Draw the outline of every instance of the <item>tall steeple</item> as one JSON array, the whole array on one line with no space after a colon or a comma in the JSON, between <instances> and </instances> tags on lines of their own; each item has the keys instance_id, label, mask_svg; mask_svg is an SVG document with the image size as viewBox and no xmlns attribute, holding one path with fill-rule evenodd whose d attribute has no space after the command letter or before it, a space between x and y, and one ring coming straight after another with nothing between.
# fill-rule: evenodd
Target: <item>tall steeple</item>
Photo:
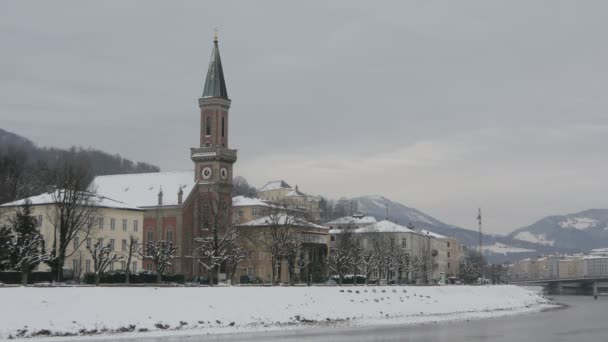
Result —
<instances>
[{"instance_id":1,"label":"tall steeple","mask_svg":"<svg viewBox=\"0 0 608 342\"><path fill-rule=\"evenodd\" d=\"M214 37L214 45L210 61L206 79L204 89L202 96L203 98L210 97L216 97L221 98L228 99L228 96L225 82L221 60L219 51L218 42L217 31Z\"/></svg>"}]
</instances>

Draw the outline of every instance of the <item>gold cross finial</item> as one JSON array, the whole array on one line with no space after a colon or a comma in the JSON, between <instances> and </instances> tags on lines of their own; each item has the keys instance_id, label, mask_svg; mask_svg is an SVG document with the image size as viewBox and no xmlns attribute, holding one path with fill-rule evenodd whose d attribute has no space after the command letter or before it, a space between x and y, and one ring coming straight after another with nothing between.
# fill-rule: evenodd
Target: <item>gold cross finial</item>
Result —
<instances>
[{"instance_id":1,"label":"gold cross finial","mask_svg":"<svg viewBox=\"0 0 608 342\"><path fill-rule=\"evenodd\" d=\"M218 39L218 31L217 27L215 28L214 29L214 41L216 41L217 43Z\"/></svg>"}]
</instances>

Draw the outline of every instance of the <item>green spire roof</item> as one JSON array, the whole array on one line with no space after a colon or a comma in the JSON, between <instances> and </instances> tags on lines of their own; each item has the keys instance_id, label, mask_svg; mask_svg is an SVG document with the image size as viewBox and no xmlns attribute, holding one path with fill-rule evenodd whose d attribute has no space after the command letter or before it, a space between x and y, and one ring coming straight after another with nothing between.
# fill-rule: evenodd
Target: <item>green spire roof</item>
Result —
<instances>
[{"instance_id":1,"label":"green spire roof","mask_svg":"<svg viewBox=\"0 0 608 342\"><path fill-rule=\"evenodd\" d=\"M214 47L212 53L204 88L202 97L216 97L228 99L227 91L224 77L220 55L218 45L217 36L214 40Z\"/></svg>"}]
</instances>

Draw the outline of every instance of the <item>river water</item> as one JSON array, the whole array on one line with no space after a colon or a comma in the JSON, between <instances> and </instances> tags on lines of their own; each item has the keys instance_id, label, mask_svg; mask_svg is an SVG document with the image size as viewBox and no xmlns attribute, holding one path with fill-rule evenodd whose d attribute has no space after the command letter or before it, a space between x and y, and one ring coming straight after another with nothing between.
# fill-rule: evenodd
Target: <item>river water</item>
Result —
<instances>
[{"instance_id":1,"label":"river water","mask_svg":"<svg viewBox=\"0 0 608 342\"><path fill-rule=\"evenodd\" d=\"M374 341L458 342L505 342L522 341L545 342L571 341L580 342L608 342L608 297L600 297L597 301L588 296L555 296L553 301L567 305L563 308L535 313L499 318L420 325L361 327L345 327L333 328L329 327L282 331L223 335L191 336L135 339L132 341L161 342L187 342L210 341L226 342L247 341L320 341L343 342Z\"/></svg>"}]
</instances>

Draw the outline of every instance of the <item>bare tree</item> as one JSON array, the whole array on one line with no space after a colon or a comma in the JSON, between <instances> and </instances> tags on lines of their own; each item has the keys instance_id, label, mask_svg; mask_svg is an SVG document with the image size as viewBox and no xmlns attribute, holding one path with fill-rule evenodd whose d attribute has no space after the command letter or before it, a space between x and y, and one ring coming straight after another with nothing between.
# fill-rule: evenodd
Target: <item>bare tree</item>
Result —
<instances>
[{"instance_id":1,"label":"bare tree","mask_svg":"<svg viewBox=\"0 0 608 342\"><path fill-rule=\"evenodd\" d=\"M269 210L268 214L265 218L265 227L261 230L252 230L245 233L243 237L255 246L260 248L271 255L271 284L273 285L281 281L281 266L288 256L294 254L295 239L297 241L297 233L293 231L292 227L296 224L299 219L295 216L291 214L287 214L284 208L273 207Z\"/></svg>"},{"instance_id":2,"label":"bare tree","mask_svg":"<svg viewBox=\"0 0 608 342\"><path fill-rule=\"evenodd\" d=\"M201 211L199 214L199 225L201 229L201 237L195 240L199 245L202 257L198 262L209 272L209 285L214 286L214 280L217 276L222 266L226 266L227 261L234 262L243 260L238 255L234 255L235 252L239 254L242 252L236 244L238 237L238 228L233 224L231 214L231 201L216 196L212 193L208 193L208 197L201 207Z\"/></svg>"},{"instance_id":3,"label":"bare tree","mask_svg":"<svg viewBox=\"0 0 608 342\"><path fill-rule=\"evenodd\" d=\"M118 261L122 260L124 257L114 252L112 244L108 243L104 246L102 242L98 241L91 246L87 246L93 260L94 273L95 277L95 285L99 286L101 274L103 274L108 267Z\"/></svg>"},{"instance_id":4,"label":"bare tree","mask_svg":"<svg viewBox=\"0 0 608 342\"><path fill-rule=\"evenodd\" d=\"M470 284L476 282L479 277L480 279L483 275L483 270L486 264L486 262L482 255L478 252L473 250L467 250L465 255L459 266L459 278L463 280L465 283Z\"/></svg>"},{"instance_id":5,"label":"bare tree","mask_svg":"<svg viewBox=\"0 0 608 342\"><path fill-rule=\"evenodd\" d=\"M393 261L394 265L397 275L397 280L398 284L402 284L403 274L405 274L406 282L409 281L409 273L411 269L410 258L409 254L401 251L397 251L393 256Z\"/></svg>"},{"instance_id":6,"label":"bare tree","mask_svg":"<svg viewBox=\"0 0 608 342\"><path fill-rule=\"evenodd\" d=\"M344 277L355 263L353 249L357 246L355 246L353 233L348 229L344 229L340 233L336 234L335 243L328 257L328 263L329 267L338 277L338 283L341 287L343 283Z\"/></svg>"},{"instance_id":7,"label":"bare tree","mask_svg":"<svg viewBox=\"0 0 608 342\"><path fill-rule=\"evenodd\" d=\"M232 249L228 251L227 256L225 260L225 264L227 276L227 279L232 282L238 268L240 264L246 257L246 253L244 249L235 245Z\"/></svg>"},{"instance_id":8,"label":"bare tree","mask_svg":"<svg viewBox=\"0 0 608 342\"><path fill-rule=\"evenodd\" d=\"M59 165L55 171L57 190L53 191L51 195L54 203L54 208L49 214L50 221L54 227L53 243L50 252L51 258L48 263L57 274L57 281L63 280L63 268L66 258L72 255L86 240L90 234L93 218L97 215L99 202L103 199L96 195L90 186L91 175L86 163L75 160L66 160ZM78 246L68 253L68 247L76 237L80 237Z\"/></svg>"},{"instance_id":9,"label":"bare tree","mask_svg":"<svg viewBox=\"0 0 608 342\"><path fill-rule=\"evenodd\" d=\"M373 232L369 235L371 242L373 251L375 252L378 259L378 268L380 279L386 279L388 285L395 269L394 256L397 251L394 239L394 237L389 234L377 232ZM381 283L378 280L378 285Z\"/></svg>"},{"instance_id":10,"label":"bare tree","mask_svg":"<svg viewBox=\"0 0 608 342\"><path fill-rule=\"evenodd\" d=\"M297 237L296 233L292 233L289 237L285 244L285 259L287 262L289 280L289 284L293 286L295 281L295 274L296 269L304 269L308 264L310 262L304 259L304 248L301 241Z\"/></svg>"},{"instance_id":11,"label":"bare tree","mask_svg":"<svg viewBox=\"0 0 608 342\"><path fill-rule=\"evenodd\" d=\"M365 276L365 285L369 285L369 280L374 272L378 270L380 260L379 256L377 252L373 250L367 250L363 252L363 253L361 258L359 262L361 266L362 271Z\"/></svg>"},{"instance_id":12,"label":"bare tree","mask_svg":"<svg viewBox=\"0 0 608 342\"><path fill-rule=\"evenodd\" d=\"M175 257L175 253L177 248L173 246L172 242L168 242L163 240L160 240L155 242L151 241L147 243L146 250L146 258L152 259L151 260L154 265L157 275L157 283L162 283L162 276L168 266L172 266L171 260Z\"/></svg>"},{"instance_id":13,"label":"bare tree","mask_svg":"<svg viewBox=\"0 0 608 342\"><path fill-rule=\"evenodd\" d=\"M430 284L432 279L432 275L437 266L434 262L433 258L431 254L427 249L423 248L421 251L421 255L418 259L418 271L422 274L424 283L426 284Z\"/></svg>"},{"instance_id":14,"label":"bare tree","mask_svg":"<svg viewBox=\"0 0 608 342\"><path fill-rule=\"evenodd\" d=\"M126 265L125 274L125 284L130 284L131 266L133 258L141 257L141 243L137 239L130 235L129 240L127 247Z\"/></svg>"}]
</instances>

